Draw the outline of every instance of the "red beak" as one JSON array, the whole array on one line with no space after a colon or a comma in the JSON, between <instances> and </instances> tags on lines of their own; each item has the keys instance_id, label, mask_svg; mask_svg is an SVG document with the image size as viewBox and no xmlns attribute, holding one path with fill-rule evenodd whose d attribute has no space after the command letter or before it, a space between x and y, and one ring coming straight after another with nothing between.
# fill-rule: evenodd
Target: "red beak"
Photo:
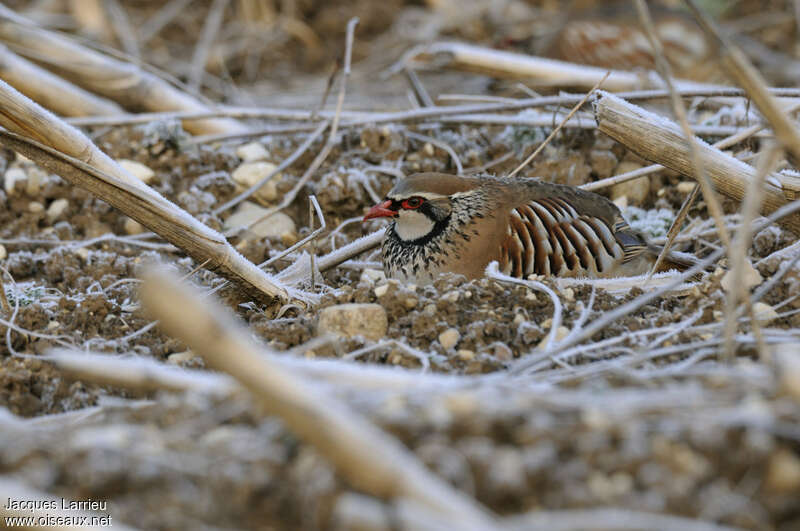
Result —
<instances>
[{"instance_id":1,"label":"red beak","mask_svg":"<svg viewBox=\"0 0 800 531\"><path fill-rule=\"evenodd\" d=\"M397 216L398 212L389 208L392 204L392 200L387 200L374 206L370 209L364 217L363 221L370 219L382 217L392 217Z\"/></svg>"}]
</instances>

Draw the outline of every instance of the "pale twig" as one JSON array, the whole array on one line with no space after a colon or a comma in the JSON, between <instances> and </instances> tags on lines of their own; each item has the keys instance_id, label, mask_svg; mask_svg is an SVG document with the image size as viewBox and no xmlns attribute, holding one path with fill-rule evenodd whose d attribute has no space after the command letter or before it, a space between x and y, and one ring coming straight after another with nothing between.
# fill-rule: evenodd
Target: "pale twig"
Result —
<instances>
[{"instance_id":1,"label":"pale twig","mask_svg":"<svg viewBox=\"0 0 800 531\"><path fill-rule=\"evenodd\" d=\"M704 166L697 140L689 125L687 114L683 102L674 87L671 67L665 57L662 45L658 36L645 0L635 0L635 5L640 19L655 56L657 69L670 94L670 99L673 111L682 129L689 148L690 157L695 177L701 188L709 211L715 221L720 239L727 249L730 244L730 237L724 222L722 206ZM670 231L671 235L659 254L655 264L660 264L669 251L671 243L676 235L679 228ZM692 194L685 204L686 212L696 194Z\"/></svg>"},{"instance_id":2,"label":"pale twig","mask_svg":"<svg viewBox=\"0 0 800 531\"><path fill-rule=\"evenodd\" d=\"M324 121L318 126L290 156L285 159L275 168L248 189L212 211L215 214L219 214L247 199L279 173L284 170L292 164L307 151L310 146L324 131L330 122Z\"/></svg>"},{"instance_id":3,"label":"pale twig","mask_svg":"<svg viewBox=\"0 0 800 531\"><path fill-rule=\"evenodd\" d=\"M690 193L686 198L671 225L666 236L666 240L653 265L650 269L645 280L646 285L658 269L662 262L667 257L674 242L681 230L684 222L691 208L700 192L700 188L696 182Z\"/></svg>"},{"instance_id":4,"label":"pale twig","mask_svg":"<svg viewBox=\"0 0 800 531\"><path fill-rule=\"evenodd\" d=\"M768 354L759 329L758 320L755 318L748 288L744 281L744 270L746 266L752 267L747 257L747 250L750 246L752 239L751 224L759 210L763 195L763 186L767 175L769 175L777 162L782 150L776 148L775 144L771 144L762 151L757 168L756 176L750 183L741 207L742 221L730 249L731 279L731 289L727 294L725 309L724 344L723 351L726 359L733 359L734 353L734 345L733 340L736 321L736 308L740 298L749 310L754 334L757 341L759 354L763 360Z\"/></svg>"},{"instance_id":5,"label":"pale twig","mask_svg":"<svg viewBox=\"0 0 800 531\"><path fill-rule=\"evenodd\" d=\"M138 61L140 58L140 51L135 32L131 26L129 18L123 6L116 0L105 0L104 4L115 32L119 39L126 54L132 57Z\"/></svg>"},{"instance_id":6,"label":"pale twig","mask_svg":"<svg viewBox=\"0 0 800 531\"><path fill-rule=\"evenodd\" d=\"M608 78L611 72L609 70L585 95L573 108L561 122L536 149L532 154L528 157L516 168L507 176L510 178L517 174L520 170L529 164L538 154L552 139L561 129L566 122L584 105L589 98Z\"/></svg>"},{"instance_id":7,"label":"pale twig","mask_svg":"<svg viewBox=\"0 0 800 531\"><path fill-rule=\"evenodd\" d=\"M435 105L433 101L413 68L405 67L404 72L416 96L423 107L432 107Z\"/></svg>"},{"instance_id":8,"label":"pale twig","mask_svg":"<svg viewBox=\"0 0 800 531\"><path fill-rule=\"evenodd\" d=\"M548 351L555 347L558 330L560 328L562 319L562 305L559 298L554 291L544 284L538 281L521 279L509 276L500 272L497 261L493 261L486 267L486 276L497 281L512 284L520 285L535 290L543 292L550 298L554 306L551 328L544 350Z\"/></svg>"},{"instance_id":9,"label":"pale twig","mask_svg":"<svg viewBox=\"0 0 800 531\"><path fill-rule=\"evenodd\" d=\"M221 26L225 10L228 4L229 0L214 0L205 18L200 38L197 42L191 62L188 85L192 91L197 91L201 86L209 54Z\"/></svg>"},{"instance_id":10,"label":"pale twig","mask_svg":"<svg viewBox=\"0 0 800 531\"><path fill-rule=\"evenodd\" d=\"M410 131L406 131L405 136L424 142L427 142L440 148L447 152L451 158L456 168L457 175L463 175L463 166L458 156L452 148L451 146L444 142L435 138Z\"/></svg>"},{"instance_id":11,"label":"pale twig","mask_svg":"<svg viewBox=\"0 0 800 531\"><path fill-rule=\"evenodd\" d=\"M299 375L274 361L275 354L255 346L249 338L249 333L240 327L223 308L203 298L164 273L151 273L143 284L141 295L143 303L160 321L165 331L178 337L212 366L233 376L258 399L269 412L280 417L292 431L330 461L344 478L357 488L383 498L408 497L450 518L456 528L478 529L492 527L492 516L474 501L456 490L425 468L416 457L398 442L350 410L345 404Z\"/></svg>"},{"instance_id":12,"label":"pale twig","mask_svg":"<svg viewBox=\"0 0 800 531\"><path fill-rule=\"evenodd\" d=\"M139 37L142 45L147 43L182 12L194 0L171 0L165 4L153 15L144 22L139 31Z\"/></svg>"}]
</instances>

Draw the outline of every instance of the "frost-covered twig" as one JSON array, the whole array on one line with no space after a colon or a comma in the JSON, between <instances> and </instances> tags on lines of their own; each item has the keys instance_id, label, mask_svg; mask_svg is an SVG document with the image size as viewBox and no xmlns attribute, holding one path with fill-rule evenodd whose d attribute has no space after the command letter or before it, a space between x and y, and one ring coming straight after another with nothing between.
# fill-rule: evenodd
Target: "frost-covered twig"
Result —
<instances>
[{"instance_id":1,"label":"frost-covered twig","mask_svg":"<svg viewBox=\"0 0 800 531\"><path fill-rule=\"evenodd\" d=\"M556 340L559 327L560 329L562 318L562 305L559 298L554 291L544 284L540 282L532 280L525 280L500 273L497 261L493 261L486 267L486 276L497 281L524 286L528 288L543 292L548 295L553 303L554 307L551 328L544 350L549 351L556 346Z\"/></svg>"}]
</instances>

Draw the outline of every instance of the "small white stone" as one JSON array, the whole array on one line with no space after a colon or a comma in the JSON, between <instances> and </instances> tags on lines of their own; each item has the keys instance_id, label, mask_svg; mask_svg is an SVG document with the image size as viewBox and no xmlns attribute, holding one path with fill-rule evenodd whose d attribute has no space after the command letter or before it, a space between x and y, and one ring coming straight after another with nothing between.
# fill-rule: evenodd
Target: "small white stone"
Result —
<instances>
[{"instance_id":1,"label":"small white stone","mask_svg":"<svg viewBox=\"0 0 800 531\"><path fill-rule=\"evenodd\" d=\"M140 223L135 220L131 218L126 218L124 222L123 227L127 235L135 235L140 234L144 232L144 227Z\"/></svg>"},{"instance_id":2,"label":"small white stone","mask_svg":"<svg viewBox=\"0 0 800 531\"><path fill-rule=\"evenodd\" d=\"M449 328L439 334L438 339L441 345L445 350L449 350L457 344L460 339L460 334L458 330L454 328Z\"/></svg>"},{"instance_id":3,"label":"small white stone","mask_svg":"<svg viewBox=\"0 0 800 531\"><path fill-rule=\"evenodd\" d=\"M772 353L776 363L776 371L782 392L793 398L800 404L800 342L780 344L772 346Z\"/></svg>"},{"instance_id":4,"label":"small white stone","mask_svg":"<svg viewBox=\"0 0 800 531\"><path fill-rule=\"evenodd\" d=\"M82 247L74 251L76 255L84 261L87 261L89 252L86 248Z\"/></svg>"},{"instance_id":5,"label":"small white stone","mask_svg":"<svg viewBox=\"0 0 800 531\"><path fill-rule=\"evenodd\" d=\"M386 277L384 272L380 270L367 268L363 270L360 277L360 281L370 284L376 284L385 281Z\"/></svg>"},{"instance_id":6,"label":"small white stone","mask_svg":"<svg viewBox=\"0 0 800 531\"><path fill-rule=\"evenodd\" d=\"M7 251L4 245L0 244L0 260L2 260L6 258L7 256Z\"/></svg>"},{"instance_id":7,"label":"small white stone","mask_svg":"<svg viewBox=\"0 0 800 531\"><path fill-rule=\"evenodd\" d=\"M467 349L460 349L456 352L461 360L466 361L472 361L475 357L475 352L471 350Z\"/></svg>"},{"instance_id":8,"label":"small white stone","mask_svg":"<svg viewBox=\"0 0 800 531\"><path fill-rule=\"evenodd\" d=\"M373 290L376 296L380 298L388 292L389 287L388 283L386 284L382 284L378 286Z\"/></svg>"},{"instance_id":9,"label":"small white stone","mask_svg":"<svg viewBox=\"0 0 800 531\"><path fill-rule=\"evenodd\" d=\"M41 191L41 185L47 176L47 173L37 166L29 165L26 169L27 180L26 185L26 194L31 197L38 197Z\"/></svg>"},{"instance_id":10,"label":"small white stone","mask_svg":"<svg viewBox=\"0 0 800 531\"><path fill-rule=\"evenodd\" d=\"M761 302L753 303L753 312L757 321L764 326L768 324L779 317L778 312L769 304Z\"/></svg>"},{"instance_id":11,"label":"small white stone","mask_svg":"<svg viewBox=\"0 0 800 531\"><path fill-rule=\"evenodd\" d=\"M428 156L433 156L435 152L434 147L430 142L426 142L423 148L423 152Z\"/></svg>"},{"instance_id":12,"label":"small white stone","mask_svg":"<svg viewBox=\"0 0 800 531\"><path fill-rule=\"evenodd\" d=\"M47 210L47 217L50 222L52 222L62 217L65 212L69 206L69 202L66 198L61 198L53 201L50 205Z\"/></svg>"},{"instance_id":13,"label":"small white stone","mask_svg":"<svg viewBox=\"0 0 800 531\"><path fill-rule=\"evenodd\" d=\"M747 290L748 290L760 284L763 280L760 274L747 259L743 264L741 281L743 282ZM721 287L727 292L731 291L733 280L733 271L731 270L726 271L721 280Z\"/></svg>"},{"instance_id":14,"label":"small white stone","mask_svg":"<svg viewBox=\"0 0 800 531\"><path fill-rule=\"evenodd\" d=\"M29 212L34 213L39 213L44 211L45 209L43 204L37 201L32 201L28 204L28 208Z\"/></svg>"},{"instance_id":15,"label":"small white stone","mask_svg":"<svg viewBox=\"0 0 800 531\"><path fill-rule=\"evenodd\" d=\"M236 155L245 162L250 162L254 161L265 160L269 158L269 153L261 143L255 141L239 146L236 150Z\"/></svg>"},{"instance_id":16,"label":"small white stone","mask_svg":"<svg viewBox=\"0 0 800 531\"><path fill-rule=\"evenodd\" d=\"M248 189L262 180L275 170L276 165L270 162L262 161L256 161L252 162L245 162L235 169L232 175L233 180L244 189ZM277 174L255 192L255 196L266 201L274 201L277 197L277 183L281 178L281 174Z\"/></svg>"},{"instance_id":17,"label":"small white stone","mask_svg":"<svg viewBox=\"0 0 800 531\"><path fill-rule=\"evenodd\" d=\"M167 363L174 365L179 365L184 362L186 362L194 358L195 354L190 350L170 354L167 359Z\"/></svg>"},{"instance_id":18,"label":"small white stone","mask_svg":"<svg viewBox=\"0 0 800 531\"><path fill-rule=\"evenodd\" d=\"M765 485L769 491L782 493L795 493L800 487L800 458L795 452L782 448L770 457L767 469Z\"/></svg>"},{"instance_id":19,"label":"small white stone","mask_svg":"<svg viewBox=\"0 0 800 531\"><path fill-rule=\"evenodd\" d=\"M224 221L225 231L242 227L248 227L247 232L258 238L282 238L292 236L296 231L296 227L294 221L286 214L279 212L274 213L267 218L250 227L251 224L264 217L268 210L252 202L245 201L238 207L236 212Z\"/></svg>"},{"instance_id":20,"label":"small white stone","mask_svg":"<svg viewBox=\"0 0 800 531\"><path fill-rule=\"evenodd\" d=\"M153 170L139 162L127 159L119 159L117 162L121 167L146 184L149 184L153 179L155 175Z\"/></svg>"},{"instance_id":21,"label":"small white stone","mask_svg":"<svg viewBox=\"0 0 800 531\"><path fill-rule=\"evenodd\" d=\"M4 187L7 195L10 196L15 195L16 182L27 182L27 175L21 168L14 166L7 170L4 175Z\"/></svg>"},{"instance_id":22,"label":"small white stone","mask_svg":"<svg viewBox=\"0 0 800 531\"><path fill-rule=\"evenodd\" d=\"M681 194L687 195L692 192L696 184L694 181L683 181L678 183L676 189Z\"/></svg>"},{"instance_id":23,"label":"small white stone","mask_svg":"<svg viewBox=\"0 0 800 531\"><path fill-rule=\"evenodd\" d=\"M350 337L355 336L362 336L374 342L384 337L388 329L388 319L386 311L381 305L372 303L351 303L349 304L342 304L325 308L319 313L318 332L323 333L330 333L340 336Z\"/></svg>"}]
</instances>

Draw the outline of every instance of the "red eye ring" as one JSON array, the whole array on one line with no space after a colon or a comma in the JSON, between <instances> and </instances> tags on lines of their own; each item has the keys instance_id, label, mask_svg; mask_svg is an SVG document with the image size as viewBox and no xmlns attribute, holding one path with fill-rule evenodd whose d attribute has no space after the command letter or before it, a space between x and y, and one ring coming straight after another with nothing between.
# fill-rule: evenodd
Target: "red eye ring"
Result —
<instances>
[{"instance_id":1,"label":"red eye ring","mask_svg":"<svg viewBox=\"0 0 800 531\"><path fill-rule=\"evenodd\" d=\"M402 208L407 209L416 209L420 207L424 202L424 198L418 196L414 196L410 198L405 200L401 204Z\"/></svg>"}]
</instances>

